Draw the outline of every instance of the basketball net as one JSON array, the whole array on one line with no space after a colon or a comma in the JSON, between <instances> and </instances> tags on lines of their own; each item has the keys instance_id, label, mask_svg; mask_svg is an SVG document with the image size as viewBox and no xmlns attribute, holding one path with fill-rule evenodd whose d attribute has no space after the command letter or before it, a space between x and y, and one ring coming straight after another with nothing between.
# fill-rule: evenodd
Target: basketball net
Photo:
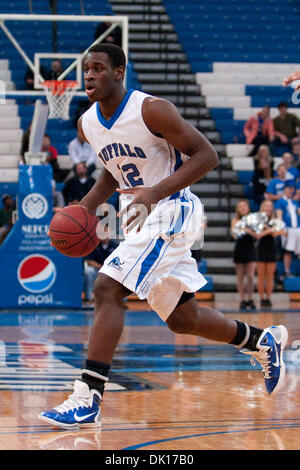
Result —
<instances>
[{"instance_id":1,"label":"basketball net","mask_svg":"<svg viewBox=\"0 0 300 470\"><path fill-rule=\"evenodd\" d=\"M49 106L49 119L61 119L66 120L70 119L69 112L69 108L71 100L74 95L76 90L79 86L78 82L71 80L49 80L43 82L42 85L45 92L46 96Z\"/></svg>"}]
</instances>

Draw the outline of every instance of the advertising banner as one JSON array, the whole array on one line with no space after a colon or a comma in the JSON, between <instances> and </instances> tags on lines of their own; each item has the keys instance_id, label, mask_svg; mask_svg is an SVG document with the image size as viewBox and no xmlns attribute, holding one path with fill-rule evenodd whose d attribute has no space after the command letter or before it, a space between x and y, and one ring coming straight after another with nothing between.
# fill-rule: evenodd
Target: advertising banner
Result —
<instances>
[{"instance_id":1,"label":"advertising banner","mask_svg":"<svg viewBox=\"0 0 300 470\"><path fill-rule=\"evenodd\" d=\"M81 258L70 258L63 255L50 245L50 240L47 234L50 222L53 216L52 179L52 168L48 165L20 165L19 170L19 184L17 201L18 219L0 247L0 308L81 308L81 301L83 262Z\"/></svg>"}]
</instances>

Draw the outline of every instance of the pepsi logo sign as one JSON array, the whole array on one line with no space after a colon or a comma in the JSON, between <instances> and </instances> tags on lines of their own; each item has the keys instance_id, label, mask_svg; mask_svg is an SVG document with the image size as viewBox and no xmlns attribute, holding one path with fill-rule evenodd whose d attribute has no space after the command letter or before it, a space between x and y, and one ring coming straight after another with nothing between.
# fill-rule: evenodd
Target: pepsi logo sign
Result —
<instances>
[{"instance_id":1,"label":"pepsi logo sign","mask_svg":"<svg viewBox=\"0 0 300 470\"><path fill-rule=\"evenodd\" d=\"M33 219L39 219L45 216L48 210L48 203L46 198L42 195L38 193L31 193L25 197L22 203L22 209L24 213L28 218Z\"/></svg>"},{"instance_id":2,"label":"pepsi logo sign","mask_svg":"<svg viewBox=\"0 0 300 470\"><path fill-rule=\"evenodd\" d=\"M45 291L49 289L53 284L56 278L56 269L54 263L50 259L43 255L30 255L22 260L18 268L17 275L19 282L24 289L32 293L40 293Z\"/></svg>"}]
</instances>

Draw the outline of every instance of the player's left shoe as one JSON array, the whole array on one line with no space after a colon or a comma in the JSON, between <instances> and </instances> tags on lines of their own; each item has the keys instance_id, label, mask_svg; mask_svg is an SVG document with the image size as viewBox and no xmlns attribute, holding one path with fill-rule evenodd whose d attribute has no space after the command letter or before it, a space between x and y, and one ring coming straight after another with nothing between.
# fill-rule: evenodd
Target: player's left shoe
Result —
<instances>
[{"instance_id":1,"label":"player's left shoe","mask_svg":"<svg viewBox=\"0 0 300 470\"><path fill-rule=\"evenodd\" d=\"M39 418L44 421L56 427L60 427L66 429L72 429L82 427L101 427L101 413L100 409L101 395L97 390L90 390L87 384L76 379L74 386L74 393L70 395L68 399L61 404L51 410L40 413Z\"/></svg>"},{"instance_id":2,"label":"player's left shoe","mask_svg":"<svg viewBox=\"0 0 300 470\"><path fill-rule=\"evenodd\" d=\"M265 381L266 390L269 395L274 394L281 388L285 377L285 365L283 359L283 351L286 345L288 337L287 329L282 325L277 326L272 326L264 329L257 342L256 346L258 351L241 350L242 353L252 355L251 363L255 366L255 359L261 364Z\"/></svg>"}]
</instances>

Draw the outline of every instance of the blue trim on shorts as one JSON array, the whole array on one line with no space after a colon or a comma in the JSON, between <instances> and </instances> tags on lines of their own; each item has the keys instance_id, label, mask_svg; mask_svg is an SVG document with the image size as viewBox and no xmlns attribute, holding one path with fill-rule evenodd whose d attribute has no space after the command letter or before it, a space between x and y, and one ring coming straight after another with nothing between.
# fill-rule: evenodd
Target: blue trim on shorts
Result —
<instances>
[{"instance_id":1,"label":"blue trim on shorts","mask_svg":"<svg viewBox=\"0 0 300 470\"><path fill-rule=\"evenodd\" d=\"M155 238L159 235L160 231L152 238L148 245L142 253L138 258L137 260L132 267L128 272L124 278L123 277L122 284L123 284L126 279L138 263L147 250L148 250L152 243ZM169 228L169 230L173 222L174 218L175 210L172 219L170 223ZM175 199L175 207L176 209L176 204L177 202Z\"/></svg>"},{"instance_id":2,"label":"blue trim on shorts","mask_svg":"<svg viewBox=\"0 0 300 470\"><path fill-rule=\"evenodd\" d=\"M187 215L190 209L189 207L182 204L181 205L181 210L173 227L170 231L166 233L167 236L171 236L175 234L180 232L185 221Z\"/></svg>"},{"instance_id":3,"label":"blue trim on shorts","mask_svg":"<svg viewBox=\"0 0 300 470\"><path fill-rule=\"evenodd\" d=\"M160 258L157 263L153 268L151 272L149 272L148 276L145 278L143 283L140 289L141 291L143 288L143 287L150 276L160 263L167 249L170 245L175 239L175 236L174 236L165 247L163 252L160 257ZM195 201L191 200L188 202L192 202L192 208L189 220L188 220L186 229L187 229L191 219L192 215L194 211L194 202ZM176 226L176 223L175 224Z\"/></svg>"},{"instance_id":4,"label":"blue trim on shorts","mask_svg":"<svg viewBox=\"0 0 300 470\"><path fill-rule=\"evenodd\" d=\"M136 284L135 289L137 289L139 285L147 274L159 256L163 245L164 245L165 241L160 237L159 237L156 242L152 250L151 251L142 262L141 267L140 273Z\"/></svg>"}]
</instances>

